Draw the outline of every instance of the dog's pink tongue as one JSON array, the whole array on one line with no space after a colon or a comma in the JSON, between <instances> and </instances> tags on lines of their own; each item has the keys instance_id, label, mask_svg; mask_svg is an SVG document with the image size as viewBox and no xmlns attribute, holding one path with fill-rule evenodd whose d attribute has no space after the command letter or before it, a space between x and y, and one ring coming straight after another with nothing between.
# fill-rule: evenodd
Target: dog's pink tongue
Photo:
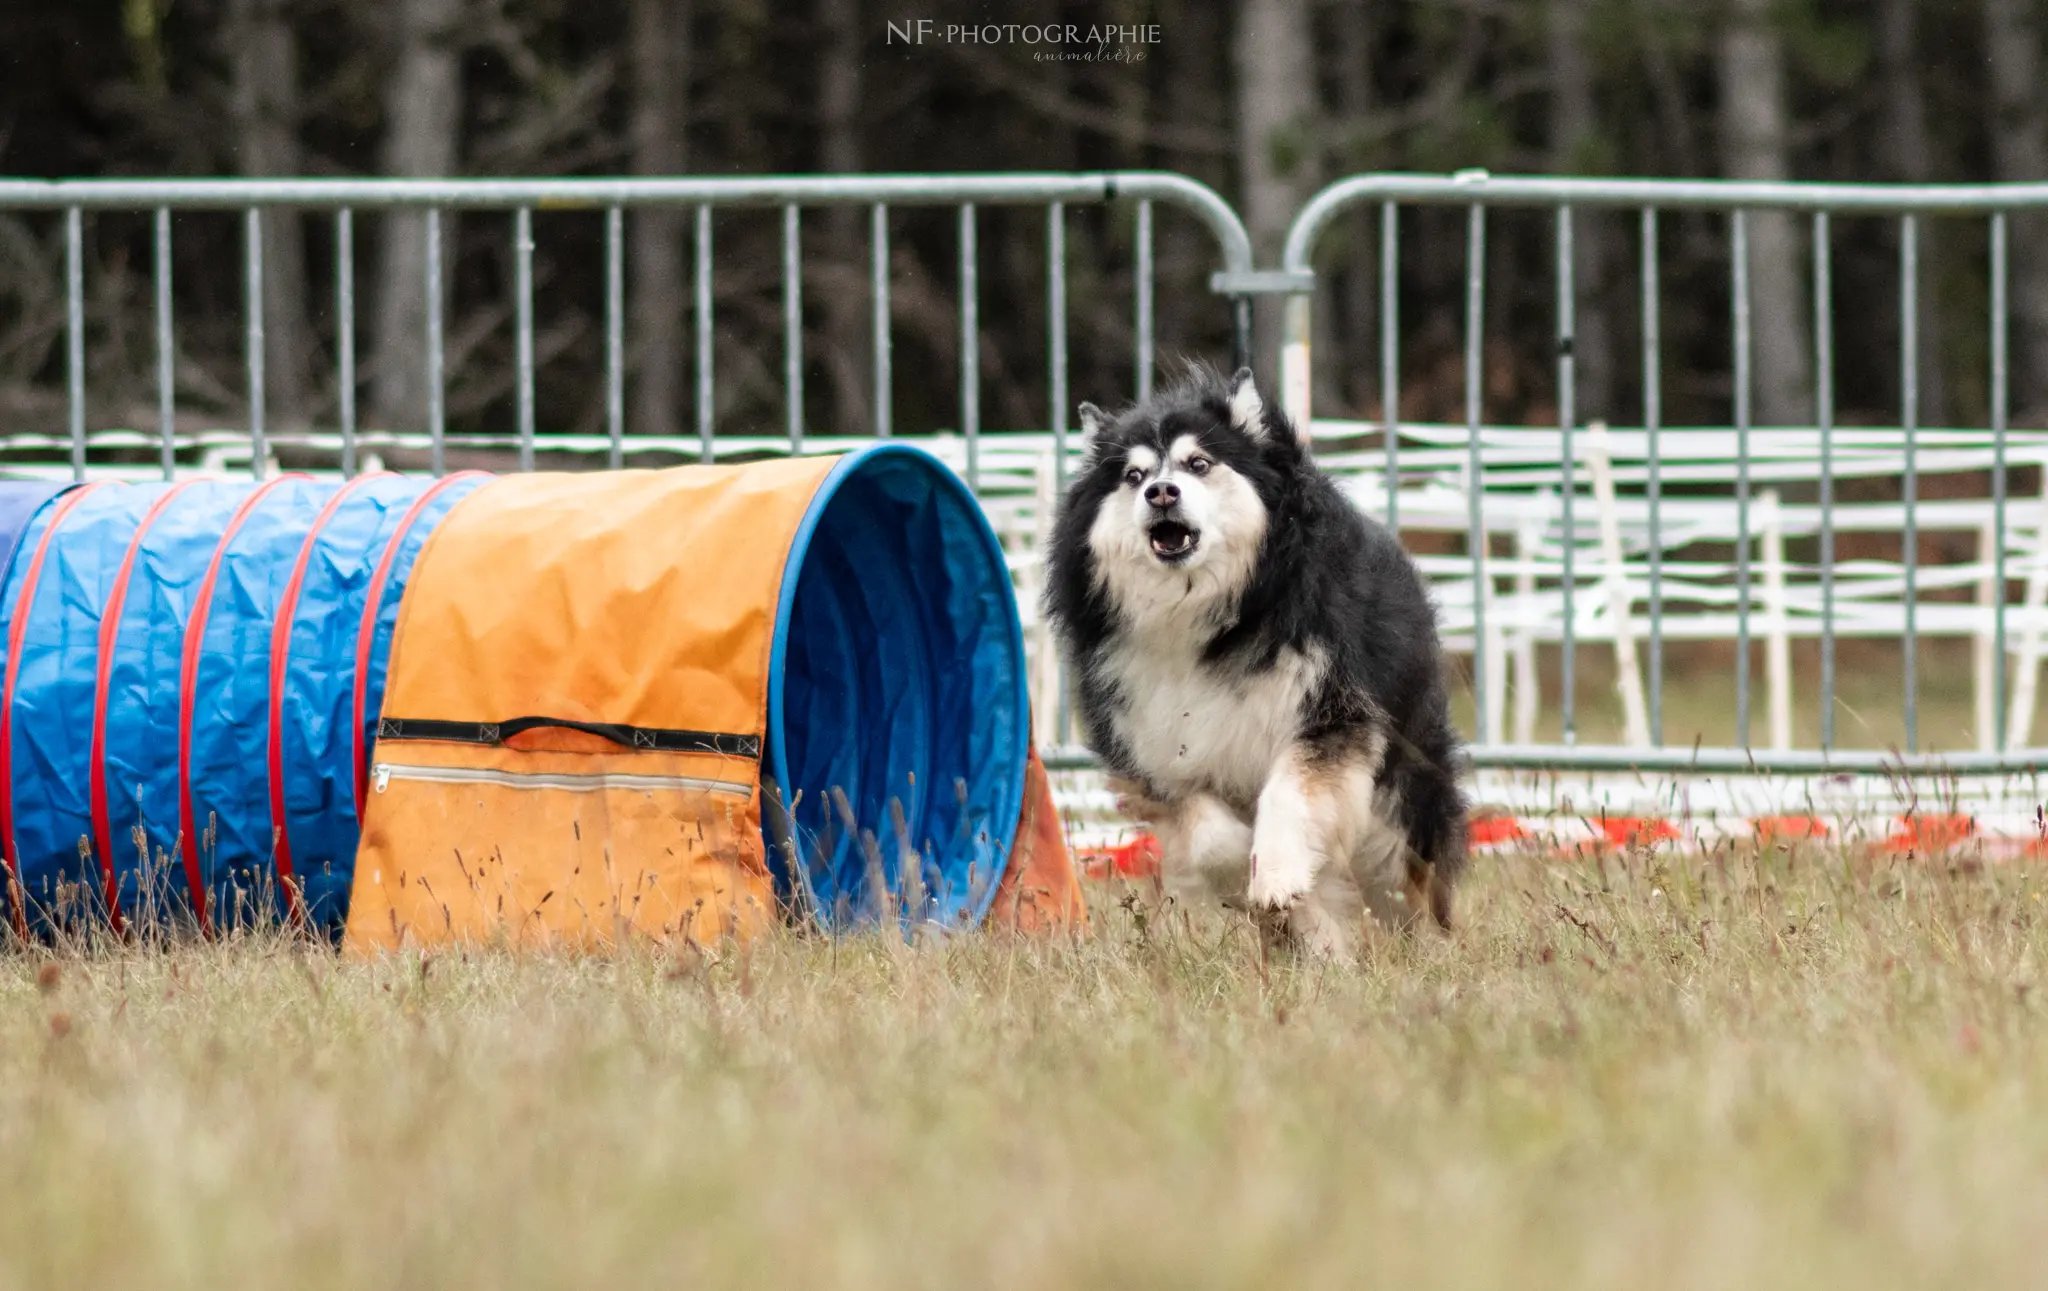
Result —
<instances>
[{"instance_id":1,"label":"dog's pink tongue","mask_svg":"<svg viewBox=\"0 0 2048 1291\"><path fill-rule=\"evenodd\" d=\"M1150 543L1156 554L1173 555L1186 551L1193 544L1193 532L1186 527L1173 522L1164 522L1154 527L1150 533Z\"/></svg>"}]
</instances>

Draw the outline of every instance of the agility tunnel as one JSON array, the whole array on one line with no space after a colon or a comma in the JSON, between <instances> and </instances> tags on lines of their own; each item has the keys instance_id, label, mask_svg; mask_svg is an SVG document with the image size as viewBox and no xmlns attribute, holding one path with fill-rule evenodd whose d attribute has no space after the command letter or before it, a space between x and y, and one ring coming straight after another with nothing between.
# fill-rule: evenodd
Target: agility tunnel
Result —
<instances>
[{"instance_id":1,"label":"agility tunnel","mask_svg":"<svg viewBox=\"0 0 2048 1291\"><path fill-rule=\"evenodd\" d=\"M787 914L835 931L892 919L969 928L1008 894L1010 923L1061 923L1078 911L1078 892L1031 744L1018 613L1000 547L965 485L929 454L893 444L842 457L596 474L361 478L1 487L0 823L15 930L35 935L82 919L124 924L144 911L211 930L269 918L298 923L360 951L462 939L596 946L627 936L745 937Z\"/></svg>"}]
</instances>

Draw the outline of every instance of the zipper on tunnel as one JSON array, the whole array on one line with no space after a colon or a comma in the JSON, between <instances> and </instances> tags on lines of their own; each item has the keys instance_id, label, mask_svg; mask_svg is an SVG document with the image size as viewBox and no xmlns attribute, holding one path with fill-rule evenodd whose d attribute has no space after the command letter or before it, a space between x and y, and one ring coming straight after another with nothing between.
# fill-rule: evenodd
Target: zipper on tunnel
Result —
<instances>
[{"instance_id":1,"label":"zipper on tunnel","mask_svg":"<svg viewBox=\"0 0 2048 1291\"><path fill-rule=\"evenodd\" d=\"M553 789L574 792L591 792L609 789L676 790L748 796L753 792L753 783L700 777L650 775L635 773L526 773L481 769L379 762L373 768L373 788L383 794L392 779L458 784L491 784L517 788Z\"/></svg>"}]
</instances>

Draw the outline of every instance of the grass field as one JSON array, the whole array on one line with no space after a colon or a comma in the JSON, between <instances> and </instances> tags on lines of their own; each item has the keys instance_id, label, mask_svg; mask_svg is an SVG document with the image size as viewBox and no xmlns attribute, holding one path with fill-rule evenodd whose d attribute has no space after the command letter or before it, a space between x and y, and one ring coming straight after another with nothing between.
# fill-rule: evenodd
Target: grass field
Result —
<instances>
[{"instance_id":1,"label":"grass field","mask_svg":"<svg viewBox=\"0 0 2048 1291\"><path fill-rule=\"evenodd\" d=\"M2044 876L1907 859L1873 869L1831 852L1607 861L1576 868L1506 857L1479 865L1458 936L1378 944L1356 971L1262 962L1243 928L1097 897L1096 930L1084 944L976 936L911 948L788 937L713 959L650 950L585 961L446 954L358 966L279 940L0 959L0 1286L674 1286L907 1287L1500 1286L2040 1286L2048 1221L2048 1028L2043 1027Z\"/></svg>"}]
</instances>

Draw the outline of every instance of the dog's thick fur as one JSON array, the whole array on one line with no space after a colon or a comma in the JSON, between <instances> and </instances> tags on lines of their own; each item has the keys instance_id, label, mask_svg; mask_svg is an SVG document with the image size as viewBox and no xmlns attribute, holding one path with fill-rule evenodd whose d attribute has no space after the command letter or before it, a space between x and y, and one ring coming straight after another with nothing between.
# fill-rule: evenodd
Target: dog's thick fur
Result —
<instances>
[{"instance_id":1,"label":"dog's thick fur","mask_svg":"<svg viewBox=\"0 0 2048 1291\"><path fill-rule=\"evenodd\" d=\"M1393 535L1364 516L1310 459L1304 434L1262 399L1247 368L1228 380L1198 365L1179 384L1114 417L1081 404L1088 459L1063 500L1049 555L1047 609L1075 678L1085 737L1126 789L1128 809L1154 821L1174 885L1247 904L1269 928L1323 951L1342 954L1362 901L1385 921L1406 928L1425 910L1448 929L1453 888L1466 861L1466 805L1456 779L1463 753L1450 724L1434 612L1418 573Z\"/></svg>"}]
</instances>

